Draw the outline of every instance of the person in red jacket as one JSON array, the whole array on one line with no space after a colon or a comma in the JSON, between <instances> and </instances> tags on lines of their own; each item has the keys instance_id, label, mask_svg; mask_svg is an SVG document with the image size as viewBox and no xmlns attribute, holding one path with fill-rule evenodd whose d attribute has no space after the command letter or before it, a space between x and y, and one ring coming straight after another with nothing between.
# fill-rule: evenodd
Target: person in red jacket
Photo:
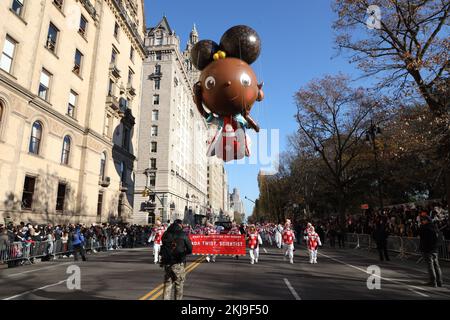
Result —
<instances>
[{"instance_id":1,"label":"person in red jacket","mask_svg":"<svg viewBox=\"0 0 450 320\"><path fill-rule=\"evenodd\" d=\"M159 263L159 255L162 242L162 238L165 231L166 230L164 226L162 226L161 221L157 220L153 229L152 228L152 233L150 237L149 242L153 241L154 243L153 247L154 261L155 264Z\"/></svg>"},{"instance_id":2,"label":"person in red jacket","mask_svg":"<svg viewBox=\"0 0 450 320\"><path fill-rule=\"evenodd\" d=\"M294 250L294 244L295 236L294 232L291 228L291 225L289 220L285 225L285 227L283 231L282 238L283 243L286 249L284 257L285 260L287 255L288 257L289 255L289 260L291 264L293 264Z\"/></svg>"},{"instance_id":3,"label":"person in red jacket","mask_svg":"<svg viewBox=\"0 0 450 320\"><path fill-rule=\"evenodd\" d=\"M256 229L257 228L253 225L249 227L247 239L248 239L249 254L251 259L250 264L258 263L259 253L259 245L262 244L262 240L259 234Z\"/></svg>"},{"instance_id":4,"label":"person in red jacket","mask_svg":"<svg viewBox=\"0 0 450 320\"><path fill-rule=\"evenodd\" d=\"M317 262L317 253L318 247L322 245L321 242L319 235L315 232L315 227L311 226L308 233L307 238L307 245L311 264L316 264Z\"/></svg>"},{"instance_id":5,"label":"person in red jacket","mask_svg":"<svg viewBox=\"0 0 450 320\"><path fill-rule=\"evenodd\" d=\"M204 234L207 235L212 235L219 234L220 232L219 233L215 227L214 229L214 225L210 223L207 223L207 225L205 229L204 230ZM216 261L216 256L218 255L208 255L210 254L206 255L206 261L209 263L211 260L214 264Z\"/></svg>"}]
</instances>

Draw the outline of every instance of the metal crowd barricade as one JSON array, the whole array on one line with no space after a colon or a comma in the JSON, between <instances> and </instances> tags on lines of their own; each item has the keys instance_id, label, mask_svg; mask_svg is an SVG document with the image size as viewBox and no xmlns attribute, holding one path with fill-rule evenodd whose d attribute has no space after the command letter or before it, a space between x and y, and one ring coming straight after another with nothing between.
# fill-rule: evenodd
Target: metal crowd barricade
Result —
<instances>
[{"instance_id":1,"label":"metal crowd barricade","mask_svg":"<svg viewBox=\"0 0 450 320\"><path fill-rule=\"evenodd\" d=\"M420 251L420 238L405 237L393 236L389 236L387 240L387 247L389 251L397 252L399 258L403 259L409 256L415 256L419 257L418 263L420 262L422 253ZM356 234L346 233L347 243L354 245L356 249L365 249L369 250L376 249L376 242L372 240L371 236L367 234ZM450 261L450 240L444 240L439 248L439 259L447 261Z\"/></svg>"},{"instance_id":2,"label":"metal crowd barricade","mask_svg":"<svg viewBox=\"0 0 450 320\"><path fill-rule=\"evenodd\" d=\"M443 260L450 261L450 241L448 240L444 240L441 245L439 249L439 258Z\"/></svg>"},{"instance_id":3,"label":"metal crowd barricade","mask_svg":"<svg viewBox=\"0 0 450 320\"><path fill-rule=\"evenodd\" d=\"M366 234L360 234L358 235L359 241L359 248L366 249L369 251L371 250L371 236Z\"/></svg>"},{"instance_id":4,"label":"metal crowd barricade","mask_svg":"<svg viewBox=\"0 0 450 320\"><path fill-rule=\"evenodd\" d=\"M358 236L360 235L353 233L347 233L346 236L346 242L351 246L355 246L355 250L357 248L359 248L359 241Z\"/></svg>"},{"instance_id":5,"label":"metal crowd barricade","mask_svg":"<svg viewBox=\"0 0 450 320\"><path fill-rule=\"evenodd\" d=\"M73 253L73 248L68 241L61 240L34 242L16 242L5 245L0 250L0 263L19 262L27 262L31 263L32 259L37 258L41 258L47 256L55 257L61 255ZM93 237L86 239L85 246L85 250L107 250L111 248L117 249L122 247L122 241L125 237L122 235L115 235L111 237L100 237L100 239ZM136 236L136 240L131 244L132 246L145 245L147 241L139 241L139 237L143 237L141 233ZM144 231L144 239L147 239Z\"/></svg>"}]
</instances>

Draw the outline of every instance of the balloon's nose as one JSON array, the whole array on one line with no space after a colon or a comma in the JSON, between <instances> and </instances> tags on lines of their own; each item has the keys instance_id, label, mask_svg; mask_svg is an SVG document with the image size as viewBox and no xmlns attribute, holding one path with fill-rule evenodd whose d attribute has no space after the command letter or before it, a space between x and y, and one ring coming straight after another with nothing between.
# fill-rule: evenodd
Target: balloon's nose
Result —
<instances>
[{"instance_id":1,"label":"balloon's nose","mask_svg":"<svg viewBox=\"0 0 450 320\"><path fill-rule=\"evenodd\" d=\"M227 88L229 86L231 86L231 81L228 81L226 84Z\"/></svg>"}]
</instances>

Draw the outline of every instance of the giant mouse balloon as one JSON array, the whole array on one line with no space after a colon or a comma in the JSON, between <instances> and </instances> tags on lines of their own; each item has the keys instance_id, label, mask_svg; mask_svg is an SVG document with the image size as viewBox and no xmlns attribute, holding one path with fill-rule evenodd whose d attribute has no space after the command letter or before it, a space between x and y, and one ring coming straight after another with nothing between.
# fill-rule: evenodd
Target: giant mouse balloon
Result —
<instances>
[{"instance_id":1,"label":"giant mouse balloon","mask_svg":"<svg viewBox=\"0 0 450 320\"><path fill-rule=\"evenodd\" d=\"M208 151L209 156L215 155L226 161L242 158L249 155L249 139L245 132L245 128L252 128L259 133L259 127L249 114L255 102L263 99L262 83L258 84L256 76L250 65L258 58L261 50L261 43L259 35L251 27L240 25L231 28L225 32L218 44L210 40L202 40L195 44L191 52L191 60L193 64L201 73L199 80L194 86L194 100L201 115L205 117L208 123L218 124L219 131L211 141Z\"/></svg>"}]
</instances>

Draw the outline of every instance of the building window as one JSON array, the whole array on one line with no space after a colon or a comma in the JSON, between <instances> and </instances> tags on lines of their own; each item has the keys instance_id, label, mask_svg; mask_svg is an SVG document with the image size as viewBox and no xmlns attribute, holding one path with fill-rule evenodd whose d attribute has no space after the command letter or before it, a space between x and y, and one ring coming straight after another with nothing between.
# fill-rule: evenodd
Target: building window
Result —
<instances>
[{"instance_id":1,"label":"building window","mask_svg":"<svg viewBox=\"0 0 450 320\"><path fill-rule=\"evenodd\" d=\"M1 102L0 103L0 133L1 131L3 119L4 108Z\"/></svg>"},{"instance_id":2,"label":"building window","mask_svg":"<svg viewBox=\"0 0 450 320\"><path fill-rule=\"evenodd\" d=\"M39 121L35 121L37 122L34 122L32 127L30 140L29 147L29 152L33 154L39 154L41 141L42 139L42 125Z\"/></svg>"},{"instance_id":3,"label":"building window","mask_svg":"<svg viewBox=\"0 0 450 320\"><path fill-rule=\"evenodd\" d=\"M63 0L53 0L53 4L59 9L62 10L63 2Z\"/></svg>"},{"instance_id":4,"label":"building window","mask_svg":"<svg viewBox=\"0 0 450 320\"><path fill-rule=\"evenodd\" d=\"M156 158L151 158L150 161L150 167L151 169L155 169L157 168L156 165Z\"/></svg>"},{"instance_id":5,"label":"building window","mask_svg":"<svg viewBox=\"0 0 450 320\"><path fill-rule=\"evenodd\" d=\"M82 74L81 73L82 62L83 58L83 55L77 48L75 52L74 63L73 72L78 75Z\"/></svg>"},{"instance_id":6,"label":"building window","mask_svg":"<svg viewBox=\"0 0 450 320\"><path fill-rule=\"evenodd\" d=\"M49 72L44 69L42 69L40 78L39 91L38 93L39 97L47 101L48 101L49 95L49 91L50 81L52 76Z\"/></svg>"},{"instance_id":7,"label":"building window","mask_svg":"<svg viewBox=\"0 0 450 320\"><path fill-rule=\"evenodd\" d=\"M78 94L72 90L71 90L69 94L69 98L67 114L68 115L73 118L75 118L75 111L77 104L78 98Z\"/></svg>"},{"instance_id":8,"label":"building window","mask_svg":"<svg viewBox=\"0 0 450 320\"><path fill-rule=\"evenodd\" d=\"M161 83L160 79L155 79L154 85L154 89L157 90L161 89L160 88L160 83Z\"/></svg>"},{"instance_id":9,"label":"building window","mask_svg":"<svg viewBox=\"0 0 450 320\"><path fill-rule=\"evenodd\" d=\"M129 151L130 143L130 128L129 128L126 126L124 126L123 129L123 136L122 147L127 151Z\"/></svg>"},{"instance_id":10,"label":"building window","mask_svg":"<svg viewBox=\"0 0 450 320\"><path fill-rule=\"evenodd\" d=\"M80 23L78 32L84 37L86 37L87 30L88 24L88 22L86 18L82 15L81 15L80 19Z\"/></svg>"},{"instance_id":11,"label":"building window","mask_svg":"<svg viewBox=\"0 0 450 320\"><path fill-rule=\"evenodd\" d=\"M151 174L149 177L149 186L151 187L155 187L156 185L156 176L155 174Z\"/></svg>"},{"instance_id":12,"label":"building window","mask_svg":"<svg viewBox=\"0 0 450 320\"><path fill-rule=\"evenodd\" d=\"M156 65L155 68L155 74L160 74L161 72L161 65Z\"/></svg>"},{"instance_id":13,"label":"building window","mask_svg":"<svg viewBox=\"0 0 450 320\"><path fill-rule=\"evenodd\" d=\"M6 36L5 42L0 62L0 68L9 73L11 73L15 51L17 42L10 37Z\"/></svg>"},{"instance_id":14,"label":"building window","mask_svg":"<svg viewBox=\"0 0 450 320\"><path fill-rule=\"evenodd\" d=\"M104 131L104 135L108 137L111 137L112 118L111 114L107 113L106 112L105 118Z\"/></svg>"},{"instance_id":15,"label":"building window","mask_svg":"<svg viewBox=\"0 0 450 320\"><path fill-rule=\"evenodd\" d=\"M159 111L157 110L153 110L152 113L152 121L158 121L159 119Z\"/></svg>"},{"instance_id":16,"label":"building window","mask_svg":"<svg viewBox=\"0 0 450 320\"><path fill-rule=\"evenodd\" d=\"M178 78L176 77L174 77L174 86L177 87L178 85Z\"/></svg>"},{"instance_id":17,"label":"building window","mask_svg":"<svg viewBox=\"0 0 450 320\"><path fill-rule=\"evenodd\" d=\"M22 199L22 209L24 209L31 210L32 208L33 199L35 190L36 178L34 177L26 176L24 181L24 185Z\"/></svg>"},{"instance_id":18,"label":"building window","mask_svg":"<svg viewBox=\"0 0 450 320\"><path fill-rule=\"evenodd\" d=\"M156 51L156 59L157 61L161 61L162 59L162 52L158 51L157 53Z\"/></svg>"},{"instance_id":19,"label":"building window","mask_svg":"<svg viewBox=\"0 0 450 320\"><path fill-rule=\"evenodd\" d=\"M113 48L112 51L111 59L111 63L115 65L117 61L117 57L118 53L116 49Z\"/></svg>"},{"instance_id":20,"label":"building window","mask_svg":"<svg viewBox=\"0 0 450 320\"><path fill-rule=\"evenodd\" d=\"M103 200L103 192L99 192L98 196L97 211L97 216L100 217L102 212Z\"/></svg>"},{"instance_id":21,"label":"building window","mask_svg":"<svg viewBox=\"0 0 450 320\"><path fill-rule=\"evenodd\" d=\"M107 160L106 154L104 151L101 155L100 166L100 176L103 181L105 179L106 169L106 158Z\"/></svg>"},{"instance_id":22,"label":"building window","mask_svg":"<svg viewBox=\"0 0 450 320\"><path fill-rule=\"evenodd\" d=\"M116 22L115 21L114 32L114 36L117 40L118 39L120 27L118 23Z\"/></svg>"},{"instance_id":23,"label":"building window","mask_svg":"<svg viewBox=\"0 0 450 320\"><path fill-rule=\"evenodd\" d=\"M61 159L61 164L67 165L69 164L69 160L71 144L71 140L69 136L65 136L63 141L63 145Z\"/></svg>"},{"instance_id":24,"label":"building window","mask_svg":"<svg viewBox=\"0 0 450 320\"><path fill-rule=\"evenodd\" d=\"M128 109L128 102L129 104L128 100L122 97L119 100L119 106L122 111L126 111L124 110Z\"/></svg>"},{"instance_id":25,"label":"building window","mask_svg":"<svg viewBox=\"0 0 450 320\"><path fill-rule=\"evenodd\" d=\"M133 82L134 73L132 69L129 69L128 76L128 86L131 86Z\"/></svg>"},{"instance_id":26,"label":"building window","mask_svg":"<svg viewBox=\"0 0 450 320\"><path fill-rule=\"evenodd\" d=\"M109 81L108 88L108 96L113 96L114 94L114 82L111 78Z\"/></svg>"},{"instance_id":27,"label":"building window","mask_svg":"<svg viewBox=\"0 0 450 320\"><path fill-rule=\"evenodd\" d=\"M158 136L158 126L155 126L155 125L151 127L151 136L154 137Z\"/></svg>"},{"instance_id":28,"label":"building window","mask_svg":"<svg viewBox=\"0 0 450 320\"><path fill-rule=\"evenodd\" d=\"M59 182L61 183L58 183L57 197L56 204L56 211L62 211L64 210L64 206L66 193L66 185L67 184Z\"/></svg>"},{"instance_id":29,"label":"building window","mask_svg":"<svg viewBox=\"0 0 450 320\"><path fill-rule=\"evenodd\" d=\"M56 50L56 47L58 35L59 33L59 29L55 27L52 23L50 23L48 31L47 41L46 43L46 47L53 52L57 51Z\"/></svg>"},{"instance_id":30,"label":"building window","mask_svg":"<svg viewBox=\"0 0 450 320\"><path fill-rule=\"evenodd\" d=\"M162 45L163 43L163 39L162 35L158 35L155 39L155 44L154 44L155 46Z\"/></svg>"},{"instance_id":31,"label":"building window","mask_svg":"<svg viewBox=\"0 0 450 320\"><path fill-rule=\"evenodd\" d=\"M130 51L130 59L133 63L134 61L135 51L133 47L134 46L131 46Z\"/></svg>"},{"instance_id":32,"label":"building window","mask_svg":"<svg viewBox=\"0 0 450 320\"><path fill-rule=\"evenodd\" d=\"M159 105L160 99L159 100L159 95L154 95L153 98L153 104L155 105Z\"/></svg>"},{"instance_id":33,"label":"building window","mask_svg":"<svg viewBox=\"0 0 450 320\"><path fill-rule=\"evenodd\" d=\"M24 0L13 0L11 10L19 16L22 16L23 12L24 2Z\"/></svg>"},{"instance_id":34,"label":"building window","mask_svg":"<svg viewBox=\"0 0 450 320\"><path fill-rule=\"evenodd\" d=\"M151 152L155 152L156 154L157 150L157 142L151 142Z\"/></svg>"}]
</instances>

